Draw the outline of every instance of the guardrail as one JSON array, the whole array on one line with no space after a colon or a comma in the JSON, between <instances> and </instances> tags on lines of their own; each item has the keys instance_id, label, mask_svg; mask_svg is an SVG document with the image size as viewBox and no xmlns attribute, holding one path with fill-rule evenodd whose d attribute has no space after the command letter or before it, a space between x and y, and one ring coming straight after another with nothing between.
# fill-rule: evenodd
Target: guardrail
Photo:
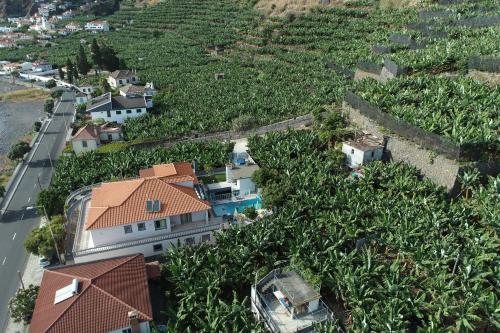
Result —
<instances>
[{"instance_id":1,"label":"guardrail","mask_svg":"<svg viewBox=\"0 0 500 333\"><path fill-rule=\"evenodd\" d=\"M111 251L119 249L141 245L183 237L220 229L224 228L225 222L218 223L184 231L171 233L155 237L146 238L132 241L115 244L112 244L73 252L73 257L78 257L98 253Z\"/></svg>"}]
</instances>

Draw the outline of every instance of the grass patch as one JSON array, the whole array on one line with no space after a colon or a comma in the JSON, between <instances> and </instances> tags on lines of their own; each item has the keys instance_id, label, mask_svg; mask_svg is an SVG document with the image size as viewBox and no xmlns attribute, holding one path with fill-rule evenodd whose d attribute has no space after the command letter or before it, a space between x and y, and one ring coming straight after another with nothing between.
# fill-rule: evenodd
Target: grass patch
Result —
<instances>
[{"instance_id":1,"label":"grass patch","mask_svg":"<svg viewBox=\"0 0 500 333\"><path fill-rule=\"evenodd\" d=\"M203 182L205 184L210 184L214 183L225 182L226 180L226 175L224 172L223 174L219 174L201 177L199 177L199 180Z\"/></svg>"},{"instance_id":2,"label":"grass patch","mask_svg":"<svg viewBox=\"0 0 500 333\"><path fill-rule=\"evenodd\" d=\"M49 95L47 92L42 90L33 88L34 89L26 89L9 92L4 94L0 94L0 101L10 101L19 102L46 99Z\"/></svg>"},{"instance_id":3,"label":"grass patch","mask_svg":"<svg viewBox=\"0 0 500 333\"><path fill-rule=\"evenodd\" d=\"M124 150L130 146L130 142L118 141L110 143L100 146L97 150L97 152L102 153L109 153L116 152Z\"/></svg>"}]
</instances>

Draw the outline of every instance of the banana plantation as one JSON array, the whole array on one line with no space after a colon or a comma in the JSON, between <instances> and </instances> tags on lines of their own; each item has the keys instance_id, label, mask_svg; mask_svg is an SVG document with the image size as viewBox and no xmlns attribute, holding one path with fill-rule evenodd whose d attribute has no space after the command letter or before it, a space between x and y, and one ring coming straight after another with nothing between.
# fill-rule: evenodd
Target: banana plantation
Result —
<instances>
[{"instance_id":1,"label":"banana plantation","mask_svg":"<svg viewBox=\"0 0 500 333\"><path fill-rule=\"evenodd\" d=\"M490 179L487 184L469 183L473 195L467 198L448 199L444 190L421 178L416 170L405 164L376 162L366 167L364 178L351 178L341 165L342 158L313 132L304 131L272 134L250 140L251 153L263 169L259 179L266 205L276 211L272 217L246 227L224 231L218 238L216 246L185 247L168 251L163 268L163 282L169 304L168 314L172 332L263 332L251 319L249 297L250 285L277 265L289 263L309 272L321 282L321 292L339 319L338 323L322 328L321 332L337 332L336 324L351 332L400 332L407 331L430 332L492 332L500 329L498 310L499 259L498 254L499 241L498 234L500 210L500 178Z\"/></svg>"}]
</instances>

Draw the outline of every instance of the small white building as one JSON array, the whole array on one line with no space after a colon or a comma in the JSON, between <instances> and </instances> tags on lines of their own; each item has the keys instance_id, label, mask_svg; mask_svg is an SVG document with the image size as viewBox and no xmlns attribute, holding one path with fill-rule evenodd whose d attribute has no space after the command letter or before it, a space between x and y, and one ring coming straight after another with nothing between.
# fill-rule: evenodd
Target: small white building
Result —
<instances>
[{"instance_id":1,"label":"small white building","mask_svg":"<svg viewBox=\"0 0 500 333\"><path fill-rule=\"evenodd\" d=\"M132 84L131 85L139 83L139 79L135 71L136 70L116 70L109 74L107 81L110 86L111 87L115 89L124 86L128 84Z\"/></svg>"},{"instance_id":2,"label":"small white building","mask_svg":"<svg viewBox=\"0 0 500 333\"><path fill-rule=\"evenodd\" d=\"M109 26L107 22L108 21L104 21L96 20L97 21L92 21L85 24L85 30L96 33L97 32L105 32L109 31Z\"/></svg>"},{"instance_id":3,"label":"small white building","mask_svg":"<svg viewBox=\"0 0 500 333\"><path fill-rule=\"evenodd\" d=\"M32 71L35 72L42 72L51 71L53 68L52 64L50 64L47 62L43 60L39 60L41 61L36 61L32 63Z\"/></svg>"},{"instance_id":4,"label":"small white building","mask_svg":"<svg viewBox=\"0 0 500 333\"><path fill-rule=\"evenodd\" d=\"M266 323L267 327L272 333L315 332L314 325L324 322L334 320L334 315L325 303L321 300L321 296L319 292L319 286L312 286L298 273L290 269L275 269L269 273L258 282L251 287L251 305L252 311L257 319Z\"/></svg>"},{"instance_id":5,"label":"small white building","mask_svg":"<svg viewBox=\"0 0 500 333\"><path fill-rule=\"evenodd\" d=\"M71 141L73 150L77 156L90 151L95 150L105 143L122 140L123 138L123 133L122 128L119 124L113 123L106 123L100 126L92 124L88 124L78 130L76 134L73 136Z\"/></svg>"},{"instance_id":6,"label":"small white building","mask_svg":"<svg viewBox=\"0 0 500 333\"><path fill-rule=\"evenodd\" d=\"M120 124L124 123L126 119L139 117L145 115L147 112L147 105L144 97L129 98L121 96L112 96L110 92L90 100L87 105L87 112L90 113L92 120L102 119L107 122L116 122Z\"/></svg>"},{"instance_id":7,"label":"small white building","mask_svg":"<svg viewBox=\"0 0 500 333\"><path fill-rule=\"evenodd\" d=\"M79 89L82 93L89 95L93 93L94 91L94 87L89 85L87 86L80 86Z\"/></svg>"},{"instance_id":8,"label":"small white building","mask_svg":"<svg viewBox=\"0 0 500 333\"><path fill-rule=\"evenodd\" d=\"M70 22L72 23L68 23L65 27L66 30L71 33L83 30L80 24L79 24L75 22Z\"/></svg>"},{"instance_id":9,"label":"small white building","mask_svg":"<svg viewBox=\"0 0 500 333\"><path fill-rule=\"evenodd\" d=\"M346 156L346 163L349 167L354 169L362 166L372 161L381 160L383 156L384 146L377 137L366 135L356 139L348 141L343 143L342 147L342 151Z\"/></svg>"},{"instance_id":10,"label":"small white building","mask_svg":"<svg viewBox=\"0 0 500 333\"><path fill-rule=\"evenodd\" d=\"M87 104L88 100L88 95L80 92L75 95L75 106L84 105L82 104Z\"/></svg>"},{"instance_id":11,"label":"small white building","mask_svg":"<svg viewBox=\"0 0 500 333\"><path fill-rule=\"evenodd\" d=\"M156 95L156 91L152 82L147 82L145 86L139 85L127 84L119 88L120 94L122 96L130 98L135 97L144 97L148 108L153 108L153 96Z\"/></svg>"}]
</instances>

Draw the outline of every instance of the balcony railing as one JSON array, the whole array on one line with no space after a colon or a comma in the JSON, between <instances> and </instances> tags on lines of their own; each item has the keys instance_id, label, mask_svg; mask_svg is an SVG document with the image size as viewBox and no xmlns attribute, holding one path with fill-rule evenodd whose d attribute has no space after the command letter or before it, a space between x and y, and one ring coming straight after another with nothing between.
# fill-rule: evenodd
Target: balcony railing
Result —
<instances>
[{"instance_id":1,"label":"balcony railing","mask_svg":"<svg viewBox=\"0 0 500 333\"><path fill-rule=\"evenodd\" d=\"M73 252L73 257L88 255L120 249L130 247L146 244L162 241L174 239L178 238L221 229L225 227L225 223L217 221L218 222L201 227L179 232L174 232L154 237L150 237L131 241L90 248L83 250Z\"/></svg>"}]
</instances>

